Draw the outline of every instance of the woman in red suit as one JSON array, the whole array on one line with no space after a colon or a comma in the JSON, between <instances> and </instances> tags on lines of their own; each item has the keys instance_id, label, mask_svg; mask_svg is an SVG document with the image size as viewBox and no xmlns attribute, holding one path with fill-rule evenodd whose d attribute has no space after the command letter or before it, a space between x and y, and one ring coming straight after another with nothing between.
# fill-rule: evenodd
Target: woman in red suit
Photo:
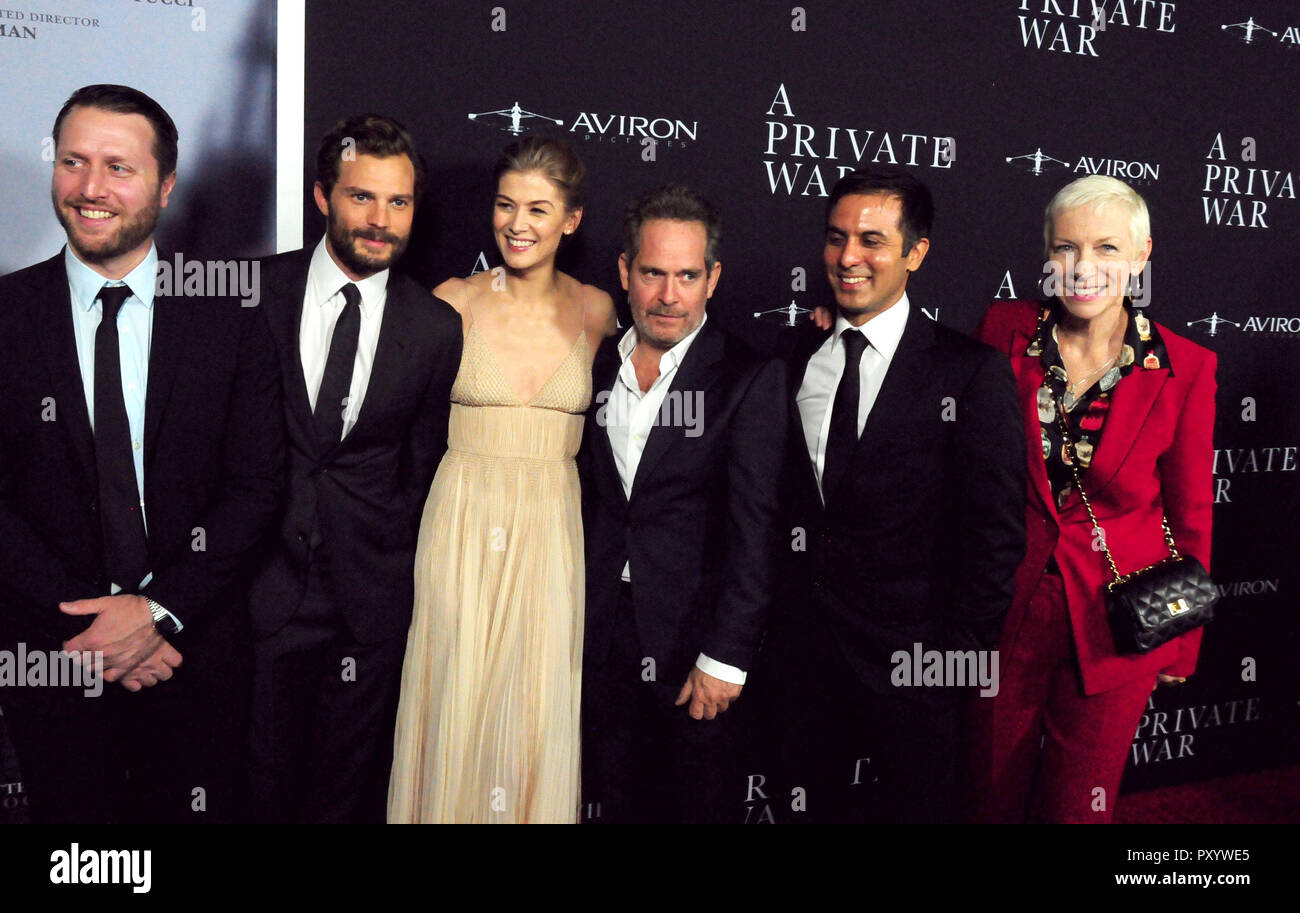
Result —
<instances>
[{"instance_id":1,"label":"woman in red suit","mask_svg":"<svg viewBox=\"0 0 1300 913\"><path fill-rule=\"evenodd\" d=\"M1152 250L1146 204L1136 192L1114 177L1088 176L1063 187L1047 206L1044 250L1056 294L1049 302L999 301L986 313L976 336L1009 356L1016 376L1030 454L1026 554L1016 573L1014 598L999 643L1000 687L995 697L974 698L972 812L978 821L1110 822L1129 748L1150 692L1158 685L1182 682L1194 671L1202 630L1194 630L1144 655L1117 653L1107 619L1104 586L1113 576L1070 470L1072 458L1120 574L1136 571L1168 555L1160 521L1164 512L1179 550L1210 566L1215 355L1147 318L1124 294ZM1074 447L1067 446L1056 412L1063 406Z\"/></svg>"}]
</instances>

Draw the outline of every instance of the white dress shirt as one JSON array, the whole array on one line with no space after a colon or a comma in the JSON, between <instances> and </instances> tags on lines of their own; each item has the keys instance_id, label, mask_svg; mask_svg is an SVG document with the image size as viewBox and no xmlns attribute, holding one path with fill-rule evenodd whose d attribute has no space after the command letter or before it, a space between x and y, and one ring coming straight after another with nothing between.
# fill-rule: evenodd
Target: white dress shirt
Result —
<instances>
[{"instance_id":1,"label":"white dress shirt","mask_svg":"<svg viewBox=\"0 0 1300 913\"><path fill-rule=\"evenodd\" d=\"M314 411L328 356L333 329L347 302L340 290L351 281L332 259L323 238L314 251L309 266L300 326L300 355L310 405ZM358 342L342 429L343 437L350 432L360 412L370 378L384 311L389 270L384 270L355 283L361 295Z\"/></svg>"},{"instance_id":2,"label":"white dress shirt","mask_svg":"<svg viewBox=\"0 0 1300 913\"><path fill-rule=\"evenodd\" d=\"M821 488L833 401L846 364L846 354L841 335L846 329L862 333L870 343L861 356L857 433L860 437L906 326L910 307L906 292L898 302L859 327L854 327L841 315L837 317L833 333L810 358L796 398L808 452L815 465L817 482L824 502L825 493Z\"/></svg>"},{"instance_id":3,"label":"white dress shirt","mask_svg":"<svg viewBox=\"0 0 1300 913\"><path fill-rule=\"evenodd\" d=\"M639 338L635 326L629 328L620 341L618 347L621 365L606 405L606 430L625 495L630 499L634 479L648 438L659 417L660 409L676 374L690 347L707 320L707 313L697 328L660 357L658 376L647 391L642 393L631 357ZM747 673L738 668L712 659L701 652L695 666L705 673L730 683L744 685ZM622 578L626 583L631 581L629 561L622 570Z\"/></svg>"}]
</instances>

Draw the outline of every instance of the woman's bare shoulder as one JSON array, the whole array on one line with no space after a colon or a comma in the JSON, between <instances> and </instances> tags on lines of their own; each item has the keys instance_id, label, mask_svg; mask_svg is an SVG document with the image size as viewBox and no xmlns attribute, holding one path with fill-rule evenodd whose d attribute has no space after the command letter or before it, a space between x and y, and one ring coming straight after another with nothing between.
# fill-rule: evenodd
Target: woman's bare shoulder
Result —
<instances>
[{"instance_id":1,"label":"woman's bare shoulder","mask_svg":"<svg viewBox=\"0 0 1300 913\"><path fill-rule=\"evenodd\" d=\"M611 296L595 286L582 283L571 277L565 277L572 283L570 295L582 308L585 328L589 334L603 336L612 335L616 329L616 311Z\"/></svg>"},{"instance_id":2,"label":"woman's bare shoulder","mask_svg":"<svg viewBox=\"0 0 1300 913\"><path fill-rule=\"evenodd\" d=\"M461 316L466 331L473 321L472 304L483 292L486 284L479 278L490 274L479 273L465 278L455 277L447 279L433 289L432 294L450 304Z\"/></svg>"}]
</instances>

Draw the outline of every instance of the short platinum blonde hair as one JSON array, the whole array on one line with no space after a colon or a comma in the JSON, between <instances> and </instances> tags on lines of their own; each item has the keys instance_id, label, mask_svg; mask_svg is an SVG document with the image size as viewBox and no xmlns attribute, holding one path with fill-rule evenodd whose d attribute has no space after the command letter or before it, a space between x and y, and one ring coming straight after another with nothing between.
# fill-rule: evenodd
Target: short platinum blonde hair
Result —
<instances>
[{"instance_id":1,"label":"short platinum blonde hair","mask_svg":"<svg viewBox=\"0 0 1300 913\"><path fill-rule=\"evenodd\" d=\"M1086 205L1107 206L1117 204L1126 208L1130 217L1130 234L1135 249L1142 248L1150 236L1150 222L1148 209L1144 199L1131 186L1115 178L1102 175L1088 175L1066 185L1057 192L1046 208L1044 227L1044 256L1050 258L1054 218L1064 211Z\"/></svg>"}]
</instances>

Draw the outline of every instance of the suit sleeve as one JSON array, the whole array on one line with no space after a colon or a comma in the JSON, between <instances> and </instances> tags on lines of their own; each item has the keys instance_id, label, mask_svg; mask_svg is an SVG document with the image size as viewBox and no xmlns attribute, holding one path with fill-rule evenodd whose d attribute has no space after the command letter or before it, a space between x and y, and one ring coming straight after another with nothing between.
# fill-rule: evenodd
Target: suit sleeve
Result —
<instances>
[{"instance_id":1,"label":"suit sleeve","mask_svg":"<svg viewBox=\"0 0 1300 913\"><path fill-rule=\"evenodd\" d=\"M782 362L770 359L758 369L737 406L728 433L727 502L728 506L726 563L713 624L700 650L713 660L745 670L751 669L774 595L778 551L781 539L780 485L787 444L786 370Z\"/></svg>"},{"instance_id":2,"label":"suit sleeve","mask_svg":"<svg viewBox=\"0 0 1300 913\"><path fill-rule=\"evenodd\" d=\"M952 577L947 632L954 649L989 649L996 641L1013 596L1014 573L1025 553L1026 452L1023 422L1017 400L1015 380L1008 359L990 351L961 395L954 439L959 466L953 523L955 572Z\"/></svg>"},{"instance_id":3,"label":"suit sleeve","mask_svg":"<svg viewBox=\"0 0 1300 913\"><path fill-rule=\"evenodd\" d=\"M25 406L10 404L6 432L0 432L0 582L0 628L6 635L29 631L39 631L61 642L72 638L84 631L93 619L66 615L58 610L58 603L107 595L107 586L98 587L75 573L24 516L19 506L19 479L14 471L15 454L7 448L7 434L30 434L26 425L38 423L41 403L33 402ZM18 312L18 298L39 296L40 290L6 280L0 287L0 308L10 320ZM17 353L7 347L5 369L18 370ZM6 321L0 334L12 346L11 328ZM30 409L30 413L21 413L19 409Z\"/></svg>"},{"instance_id":4,"label":"suit sleeve","mask_svg":"<svg viewBox=\"0 0 1300 913\"><path fill-rule=\"evenodd\" d=\"M0 578L8 595L1 600L3 616L17 616L21 629L40 631L62 642L71 639L84 631L94 619L67 615L59 611L57 603L107 595L107 587L97 587L71 573L62 559L53 552L14 506L13 496L15 482L8 454L0 454ZM7 628L11 625L6 617L0 624Z\"/></svg>"},{"instance_id":5,"label":"suit sleeve","mask_svg":"<svg viewBox=\"0 0 1300 913\"><path fill-rule=\"evenodd\" d=\"M240 312L243 327L238 351L239 360L229 402L221 464L222 480L199 525L203 528L205 550L182 549L173 563L154 570L153 581L141 591L179 618L188 631L210 611L220 611L238 589L271 522L283 484L284 448L284 422L278 358L262 308L249 308Z\"/></svg>"},{"instance_id":6,"label":"suit sleeve","mask_svg":"<svg viewBox=\"0 0 1300 913\"><path fill-rule=\"evenodd\" d=\"M1212 352L1203 362L1192 383L1186 400L1181 409L1172 445L1157 461L1163 507L1179 550L1197 558L1206 569L1210 569L1213 495L1213 432L1215 416L1216 370L1217 358ZM1190 676L1195 670L1203 629L1198 628L1179 637L1179 657L1172 667L1162 671L1166 674L1182 677Z\"/></svg>"},{"instance_id":7,"label":"suit sleeve","mask_svg":"<svg viewBox=\"0 0 1300 913\"><path fill-rule=\"evenodd\" d=\"M418 530L422 508L438 466L447 448L451 390L460 364L463 342L462 333L458 319L453 327L448 321L447 342L439 347L439 365L432 371L415 420L409 430L404 471L403 494L405 515L409 518L412 531Z\"/></svg>"}]
</instances>

